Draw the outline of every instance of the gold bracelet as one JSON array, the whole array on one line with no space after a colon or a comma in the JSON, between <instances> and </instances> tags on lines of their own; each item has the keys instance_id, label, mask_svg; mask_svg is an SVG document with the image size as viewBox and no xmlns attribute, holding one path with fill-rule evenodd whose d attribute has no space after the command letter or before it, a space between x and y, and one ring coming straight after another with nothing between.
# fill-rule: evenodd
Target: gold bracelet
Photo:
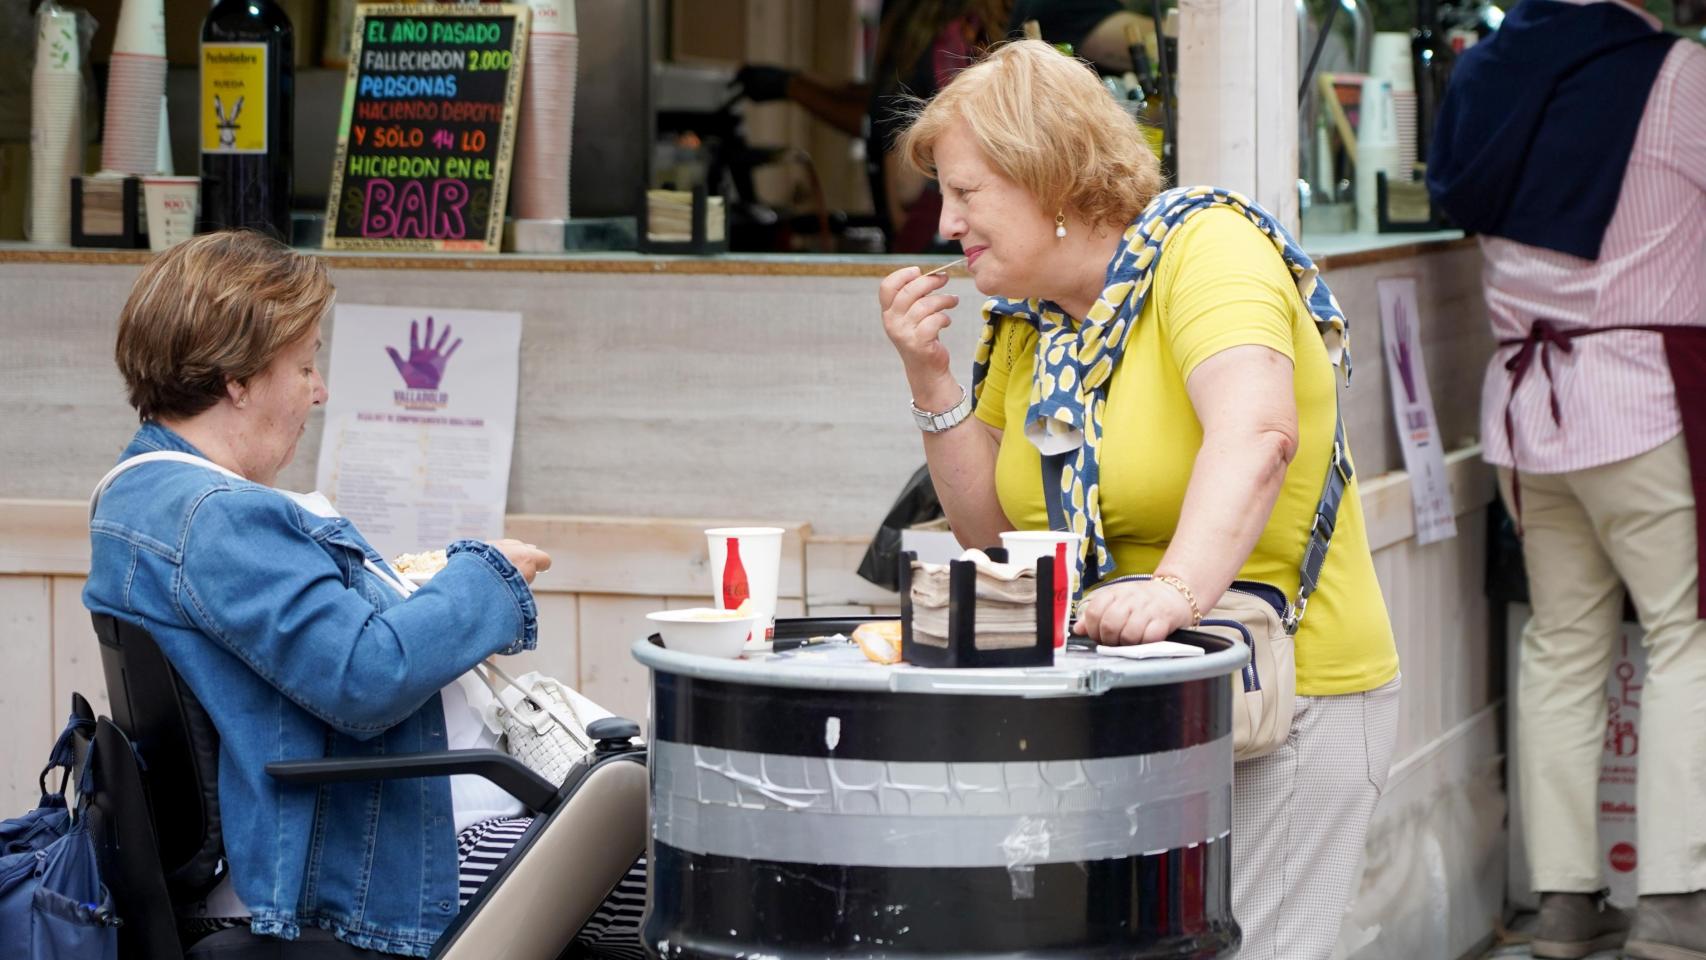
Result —
<instances>
[{"instance_id":1,"label":"gold bracelet","mask_svg":"<svg viewBox=\"0 0 1706 960\"><path fill-rule=\"evenodd\" d=\"M1177 590L1187 601L1190 607L1192 615L1191 627L1200 625L1203 616L1193 592L1183 580L1173 575L1157 573L1152 575L1153 580L1165 583Z\"/></svg>"}]
</instances>

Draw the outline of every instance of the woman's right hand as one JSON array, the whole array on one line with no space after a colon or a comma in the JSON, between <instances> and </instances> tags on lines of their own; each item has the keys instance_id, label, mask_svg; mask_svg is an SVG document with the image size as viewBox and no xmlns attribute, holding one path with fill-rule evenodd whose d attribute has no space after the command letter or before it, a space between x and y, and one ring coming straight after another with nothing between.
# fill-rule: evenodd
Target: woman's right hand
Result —
<instances>
[{"instance_id":1,"label":"woman's right hand","mask_svg":"<svg viewBox=\"0 0 1706 960\"><path fill-rule=\"evenodd\" d=\"M506 538L491 542L492 546L502 553L522 575L529 584L533 582L537 574L550 568L552 562L549 555L532 544Z\"/></svg>"},{"instance_id":2,"label":"woman's right hand","mask_svg":"<svg viewBox=\"0 0 1706 960\"><path fill-rule=\"evenodd\" d=\"M959 303L959 296L939 292L948 282L947 275L921 276L919 267L909 266L891 273L880 284L879 297L885 331L900 355L916 401L923 404L934 388L946 386L950 402L958 401L958 388L953 386L948 352L940 340L940 332L952 323L948 311Z\"/></svg>"}]
</instances>

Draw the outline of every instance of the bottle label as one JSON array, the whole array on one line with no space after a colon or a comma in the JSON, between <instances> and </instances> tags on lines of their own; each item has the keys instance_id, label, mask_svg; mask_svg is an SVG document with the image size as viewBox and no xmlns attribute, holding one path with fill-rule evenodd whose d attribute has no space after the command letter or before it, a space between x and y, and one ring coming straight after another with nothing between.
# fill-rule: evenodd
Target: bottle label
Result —
<instances>
[{"instance_id":1,"label":"bottle label","mask_svg":"<svg viewBox=\"0 0 1706 960\"><path fill-rule=\"evenodd\" d=\"M268 46L264 43L203 43L201 47L201 106L202 152L212 154L265 154L268 149L268 104L267 100Z\"/></svg>"}]
</instances>

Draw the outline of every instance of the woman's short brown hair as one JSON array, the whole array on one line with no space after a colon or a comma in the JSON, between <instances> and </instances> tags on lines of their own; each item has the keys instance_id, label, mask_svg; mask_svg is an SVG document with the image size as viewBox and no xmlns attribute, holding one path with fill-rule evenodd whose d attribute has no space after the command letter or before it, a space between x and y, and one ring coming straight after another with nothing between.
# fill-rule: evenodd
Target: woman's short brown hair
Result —
<instances>
[{"instance_id":1,"label":"woman's short brown hair","mask_svg":"<svg viewBox=\"0 0 1706 960\"><path fill-rule=\"evenodd\" d=\"M188 418L211 408L226 392L228 380L244 383L264 370L281 349L307 335L330 308L335 291L321 263L257 232L225 231L199 236L168 249L147 265L133 287L119 321L114 359L127 385L130 402L143 420Z\"/></svg>"},{"instance_id":2,"label":"woman's short brown hair","mask_svg":"<svg viewBox=\"0 0 1706 960\"><path fill-rule=\"evenodd\" d=\"M1135 218L1163 185L1158 162L1146 143L1139 125L1118 105L1083 62L1063 55L1042 41L1020 40L998 46L982 61L963 70L922 109L896 142L900 155L923 174L936 176L932 146L947 129L964 119L983 154L997 170L1032 193L1045 209L1072 209L1089 221L1123 227Z\"/></svg>"}]
</instances>

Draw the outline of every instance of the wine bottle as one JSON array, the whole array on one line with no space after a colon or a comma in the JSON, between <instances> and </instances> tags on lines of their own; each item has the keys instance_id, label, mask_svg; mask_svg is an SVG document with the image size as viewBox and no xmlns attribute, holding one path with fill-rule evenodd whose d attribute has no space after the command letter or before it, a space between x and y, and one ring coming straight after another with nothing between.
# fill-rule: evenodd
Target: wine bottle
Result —
<instances>
[{"instance_id":1,"label":"wine bottle","mask_svg":"<svg viewBox=\"0 0 1706 960\"><path fill-rule=\"evenodd\" d=\"M201 230L251 227L289 243L291 230L294 73L294 39L290 19L273 0L215 0L204 22L201 36L200 101L201 171Z\"/></svg>"}]
</instances>

